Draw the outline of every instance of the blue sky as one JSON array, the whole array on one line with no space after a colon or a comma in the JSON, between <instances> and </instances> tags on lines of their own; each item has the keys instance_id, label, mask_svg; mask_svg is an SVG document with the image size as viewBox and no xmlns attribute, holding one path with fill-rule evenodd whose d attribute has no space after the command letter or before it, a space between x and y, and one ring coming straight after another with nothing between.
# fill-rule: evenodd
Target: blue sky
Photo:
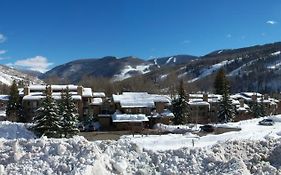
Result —
<instances>
[{"instance_id":1,"label":"blue sky","mask_svg":"<svg viewBox=\"0 0 281 175\"><path fill-rule=\"evenodd\" d=\"M109 55L121 57L132 55L144 59L180 54L203 55L214 50L226 48L235 48L281 41L281 0L275 0L158 0L57 0L0 0L0 63L16 67L22 67L34 70L45 71L57 65L81 58L97 58Z\"/></svg>"}]
</instances>

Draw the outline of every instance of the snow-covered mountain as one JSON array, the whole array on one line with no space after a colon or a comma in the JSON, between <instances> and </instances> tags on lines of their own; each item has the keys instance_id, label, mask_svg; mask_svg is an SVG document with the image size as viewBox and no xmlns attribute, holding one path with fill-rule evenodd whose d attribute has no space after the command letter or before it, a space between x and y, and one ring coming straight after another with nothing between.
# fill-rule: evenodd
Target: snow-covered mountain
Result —
<instances>
[{"instance_id":1,"label":"snow-covered mountain","mask_svg":"<svg viewBox=\"0 0 281 175\"><path fill-rule=\"evenodd\" d=\"M114 81L120 81L132 77L145 74L155 70L161 69L159 68L163 67L172 66L186 63L192 59L197 57L182 55L177 55L175 56L165 57L161 58L157 58L150 60L145 60L131 56L127 57L119 58L111 56L100 58L86 59L82 59L70 62L56 67L42 75L41 78L45 79L53 77L60 75L59 78L66 80L68 80L73 83L77 83L84 78L89 76L92 77L103 77L108 78Z\"/></svg>"},{"instance_id":2,"label":"snow-covered mountain","mask_svg":"<svg viewBox=\"0 0 281 175\"><path fill-rule=\"evenodd\" d=\"M150 62L157 66L158 68L163 67L179 65L186 64L193 60L197 59L199 57L188 55L176 55L172 56L158 58L154 58L148 61Z\"/></svg>"},{"instance_id":3,"label":"snow-covered mountain","mask_svg":"<svg viewBox=\"0 0 281 175\"><path fill-rule=\"evenodd\" d=\"M35 77L30 75L17 70L3 65L0 65L0 84L11 85L13 81L13 80L26 82L35 83L42 83L42 81Z\"/></svg>"},{"instance_id":4,"label":"snow-covered mountain","mask_svg":"<svg viewBox=\"0 0 281 175\"><path fill-rule=\"evenodd\" d=\"M110 56L101 58L76 60L56 67L41 76L44 79L55 77L61 80L65 80L71 83L76 83L88 77L104 77L114 81L130 80L131 77L140 77L144 79L144 82L151 82L152 86L161 89L167 88L173 84L179 79L183 79L199 90L204 90L208 91L212 89L214 76L219 69L224 68L227 74L232 83L232 89L235 91L252 91L256 90L261 91L281 91L281 41L276 43L254 46L236 49L221 49L199 57L187 55L175 55L159 58L154 58L149 60L145 60L131 56L129 57L119 58ZM169 81L170 85L166 81Z\"/></svg>"},{"instance_id":5,"label":"snow-covered mountain","mask_svg":"<svg viewBox=\"0 0 281 175\"><path fill-rule=\"evenodd\" d=\"M157 79L161 85L166 83L160 83L165 81L171 74L174 77L180 78L185 80L198 90L203 90L208 91L212 90L214 77L218 70L222 68L225 70L228 77L231 81L231 86L233 91L247 91L280 92L281 88L281 41L276 43L268 44L236 49L225 49L212 52L204 56L200 57L200 59L193 59L191 60L183 66L182 65L171 69L150 73L150 79ZM166 62L173 62L173 58L169 58Z\"/></svg>"}]
</instances>

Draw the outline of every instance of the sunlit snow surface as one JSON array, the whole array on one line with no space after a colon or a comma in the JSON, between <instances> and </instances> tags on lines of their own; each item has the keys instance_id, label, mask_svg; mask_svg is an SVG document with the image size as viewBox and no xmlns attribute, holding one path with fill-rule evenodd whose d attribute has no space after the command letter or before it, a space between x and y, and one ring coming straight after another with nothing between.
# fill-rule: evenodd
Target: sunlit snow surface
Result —
<instances>
[{"instance_id":1,"label":"sunlit snow surface","mask_svg":"<svg viewBox=\"0 0 281 175\"><path fill-rule=\"evenodd\" d=\"M130 65L126 65L122 71L118 74L114 75L114 81L119 81L132 77L132 74L129 73L134 72L136 72L140 74L144 74L150 72L150 71L149 67L153 65L151 64L143 64L135 66L134 67Z\"/></svg>"},{"instance_id":2,"label":"sunlit snow surface","mask_svg":"<svg viewBox=\"0 0 281 175\"><path fill-rule=\"evenodd\" d=\"M262 119L256 119L232 123L224 124L225 127L238 127L243 130L236 132L230 132L219 135L209 135L199 138L193 134L188 134L184 135L174 134L158 136L124 136L120 139L116 141L100 141L90 142L82 137L77 136L71 139L49 139L44 137L37 139L33 139L33 134L25 129L24 125L15 123L5 122L0 122L0 128L1 132L0 139L0 174L79 174L83 175L94 174L281 174L281 143L280 139L281 131L281 116L273 116L276 122L274 126L261 126L256 123ZM17 134L3 134L6 132L17 132ZM177 127L170 125L171 129ZM178 126L182 128L187 128L184 126ZM194 139L194 148L192 141Z\"/></svg>"}]
</instances>

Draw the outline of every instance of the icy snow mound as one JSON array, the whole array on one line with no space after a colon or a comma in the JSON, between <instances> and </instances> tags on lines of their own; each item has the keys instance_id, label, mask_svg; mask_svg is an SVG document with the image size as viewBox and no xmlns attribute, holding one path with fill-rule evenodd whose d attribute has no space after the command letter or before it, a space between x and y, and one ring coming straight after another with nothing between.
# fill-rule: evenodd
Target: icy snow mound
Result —
<instances>
[{"instance_id":1,"label":"icy snow mound","mask_svg":"<svg viewBox=\"0 0 281 175\"><path fill-rule=\"evenodd\" d=\"M24 140L26 139L10 140L0 140L1 147L0 162L0 169L3 174L82 174L93 174L96 172L100 172L100 174L108 174L106 170L105 171L106 166L101 157L100 149L94 144L89 142L82 137L76 137L72 139L47 139L47 138Z\"/></svg>"},{"instance_id":2,"label":"icy snow mound","mask_svg":"<svg viewBox=\"0 0 281 175\"><path fill-rule=\"evenodd\" d=\"M247 140L237 141L233 141L217 144L211 147L197 148L182 148L177 150L157 151L149 151L136 144L132 143L126 139L121 139L117 141L109 141L89 142L82 137L76 137L69 139L49 139L45 138L25 140L26 139L10 140L0 139L0 171L4 174L79 174L83 175L92 174L281 174L281 163L281 140L273 139L269 139L261 141L253 141Z\"/></svg>"},{"instance_id":3,"label":"icy snow mound","mask_svg":"<svg viewBox=\"0 0 281 175\"><path fill-rule=\"evenodd\" d=\"M28 139L34 138L34 134L26 128L29 126L28 124L18 123L6 121L2 121L1 123L0 121L0 138L11 139L23 138Z\"/></svg>"},{"instance_id":4,"label":"icy snow mound","mask_svg":"<svg viewBox=\"0 0 281 175\"><path fill-rule=\"evenodd\" d=\"M111 173L130 174L240 174L281 174L281 169L280 165L281 159L280 155L281 151L281 141L270 139L262 141L252 141L248 140L240 141L233 141L217 144L211 147L197 148L182 148L177 150L159 151L154 151L146 150L137 145L132 143L130 144L124 140L118 140L120 141L107 143L101 142L100 146L103 152L112 161L112 169Z\"/></svg>"}]
</instances>

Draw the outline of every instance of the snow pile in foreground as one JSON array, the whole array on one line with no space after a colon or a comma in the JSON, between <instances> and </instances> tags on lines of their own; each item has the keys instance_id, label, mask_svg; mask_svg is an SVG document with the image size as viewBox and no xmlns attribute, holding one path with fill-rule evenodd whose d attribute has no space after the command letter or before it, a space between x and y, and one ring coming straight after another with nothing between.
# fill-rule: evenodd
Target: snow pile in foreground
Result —
<instances>
[{"instance_id":1,"label":"snow pile in foreground","mask_svg":"<svg viewBox=\"0 0 281 175\"><path fill-rule=\"evenodd\" d=\"M34 138L34 134L25 128L31 124L17 123L7 121L3 121L1 122L0 123L0 138L11 139L22 138L29 139Z\"/></svg>"},{"instance_id":2,"label":"snow pile in foreground","mask_svg":"<svg viewBox=\"0 0 281 175\"><path fill-rule=\"evenodd\" d=\"M33 134L27 130L23 124L4 122L0 122L0 165L0 174L79 174L83 175L92 174L198 174L281 174L281 121L281 116L274 116L275 125L271 126L263 126L256 124L262 119L255 119L234 123L230 123L226 126L236 127L240 127L242 131L237 131L229 132L218 135L211 134L198 138L191 134L175 134L148 136L137 136L133 138L128 136L124 136L117 141L103 141L89 142L83 137L78 136L71 139L48 139L44 137L39 139L33 139Z\"/></svg>"},{"instance_id":3,"label":"snow pile in foreground","mask_svg":"<svg viewBox=\"0 0 281 175\"><path fill-rule=\"evenodd\" d=\"M46 139L46 138L26 140L27 139L9 140L1 139L0 142L1 146L0 163L0 174L4 172L4 174L86 174L86 173L90 174L95 171L93 170L102 172L103 168L105 168L105 165L99 166L103 161L98 159L101 154L97 145L89 142L82 137L77 137L73 139Z\"/></svg>"},{"instance_id":4,"label":"snow pile in foreground","mask_svg":"<svg viewBox=\"0 0 281 175\"><path fill-rule=\"evenodd\" d=\"M155 174L159 173L164 174L260 174L281 174L281 140L268 138L262 141L252 141L248 140L236 141L232 141L216 144L211 147L195 148L183 148L176 150L156 151L146 150L139 146L125 139L121 139L116 141L89 142L82 137L76 137L72 139L49 139L45 138L25 140L26 139L10 140L1 139L0 142L0 174L79 174L83 175L92 174Z\"/></svg>"}]
</instances>

